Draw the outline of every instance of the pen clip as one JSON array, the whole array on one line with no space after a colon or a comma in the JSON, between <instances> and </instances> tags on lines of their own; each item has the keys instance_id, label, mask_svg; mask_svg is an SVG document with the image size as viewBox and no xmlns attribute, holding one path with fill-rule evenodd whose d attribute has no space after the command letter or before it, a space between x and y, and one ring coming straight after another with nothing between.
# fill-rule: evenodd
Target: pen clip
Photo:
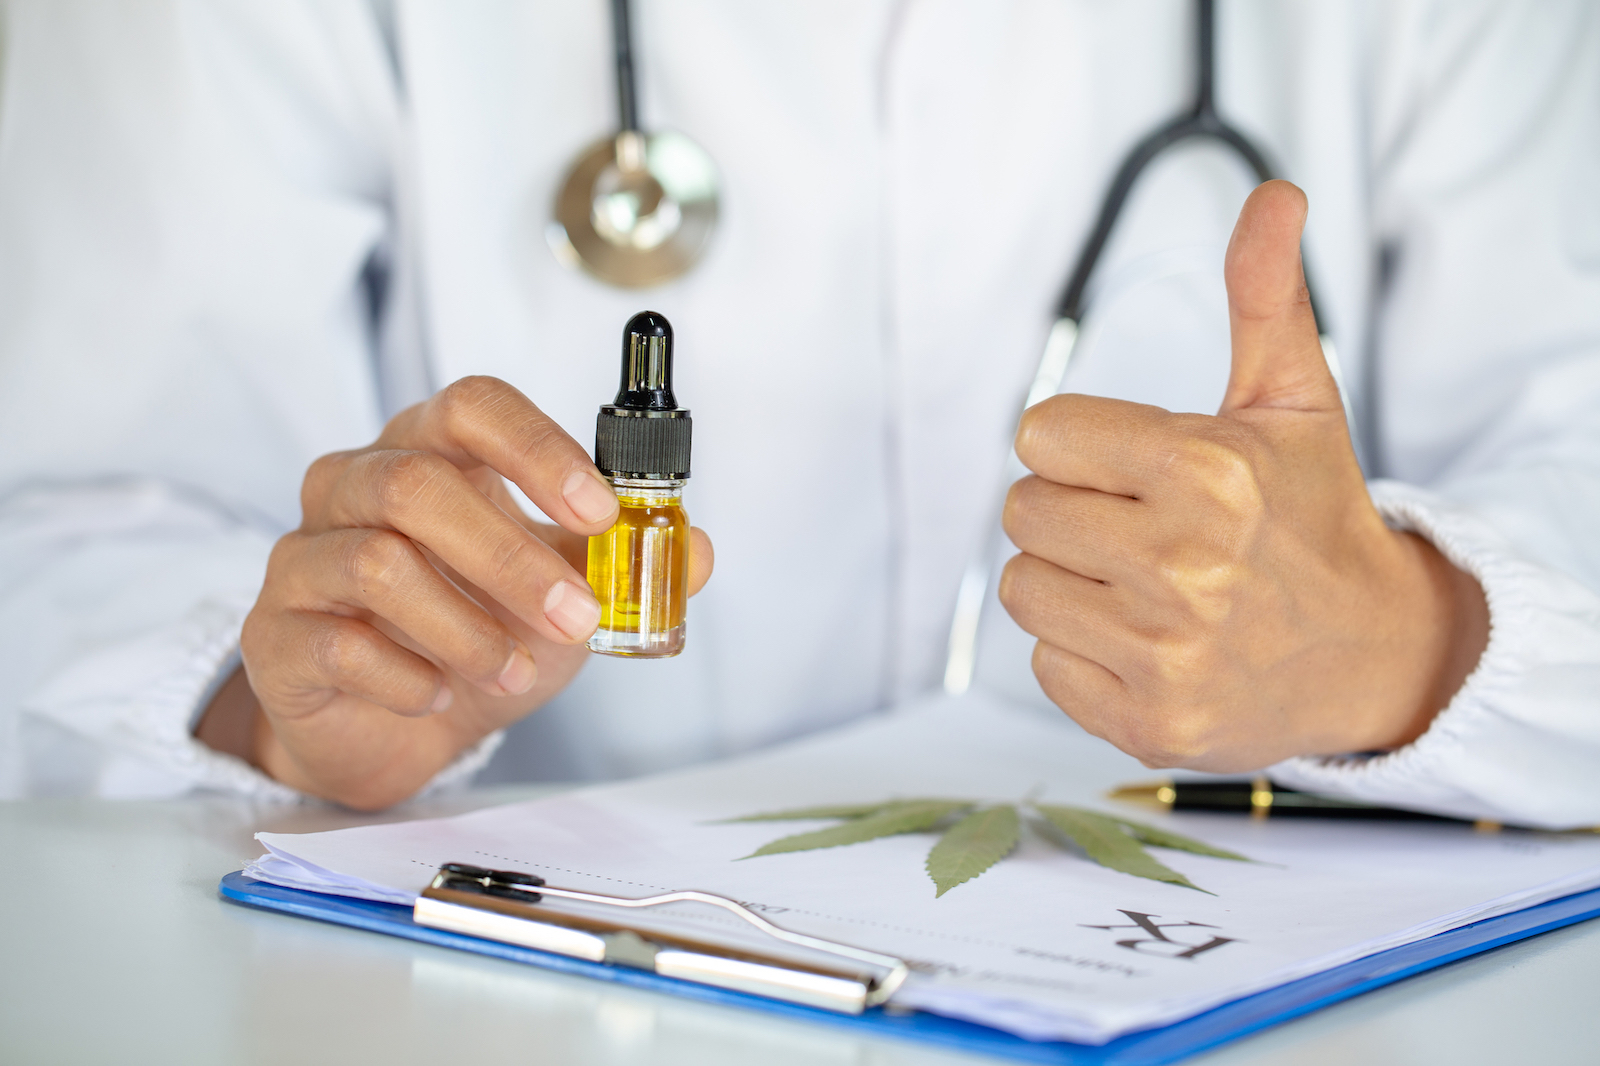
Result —
<instances>
[{"instance_id":1,"label":"pen clip","mask_svg":"<svg viewBox=\"0 0 1600 1066\"><path fill-rule=\"evenodd\" d=\"M498 871L461 863L445 863L441 867L430 887L459 891L472 892L530 903L540 903L541 895L532 889L545 884L544 879L536 875L513 871Z\"/></svg>"}]
</instances>

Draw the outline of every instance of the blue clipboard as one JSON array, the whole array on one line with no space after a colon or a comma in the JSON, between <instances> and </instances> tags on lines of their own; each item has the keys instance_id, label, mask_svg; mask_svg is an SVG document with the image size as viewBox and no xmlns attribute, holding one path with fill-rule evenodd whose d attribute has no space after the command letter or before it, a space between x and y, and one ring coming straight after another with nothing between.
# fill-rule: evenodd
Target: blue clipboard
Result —
<instances>
[{"instance_id":1,"label":"blue clipboard","mask_svg":"<svg viewBox=\"0 0 1600 1066\"><path fill-rule=\"evenodd\" d=\"M704 1002L751 1008L803 1020L1025 1062L1071 1066L1158 1066L1175 1062L1268 1027L1448 963L1600 915L1600 889L1576 894L1455 929L1408 945L1394 948L1221 1006L1166 1027L1129 1034L1099 1046L1054 1042L1035 1042L975 1024L924 1013L898 1014L875 1008L855 1017L661 976L636 969L601 964L414 924L410 907L283 888L234 872L225 876L218 887L222 898L232 903L314 919L676 995Z\"/></svg>"}]
</instances>

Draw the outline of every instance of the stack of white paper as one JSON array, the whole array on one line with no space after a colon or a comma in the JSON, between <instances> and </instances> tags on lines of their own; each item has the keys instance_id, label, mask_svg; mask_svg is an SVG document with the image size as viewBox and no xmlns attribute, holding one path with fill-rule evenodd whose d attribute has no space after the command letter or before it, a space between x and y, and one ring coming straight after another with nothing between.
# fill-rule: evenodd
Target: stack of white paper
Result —
<instances>
[{"instance_id":1,"label":"stack of white paper","mask_svg":"<svg viewBox=\"0 0 1600 1066\"><path fill-rule=\"evenodd\" d=\"M460 862L539 873L554 885L630 897L694 888L741 900L787 928L906 958L916 970L895 1002L1008 1030L1029 1038L1101 1043L1125 1032L1169 1023L1235 998L1457 926L1600 885L1600 838L1511 832L1489 836L1451 824L1258 821L1222 815L1152 816L1117 810L1259 860L1245 864L1164 849L1152 853L1214 895L1115 872L1026 833L1015 854L939 899L922 865L934 837L915 833L843 847L738 860L772 839L832 823L714 823L724 818L793 807L931 796L1016 801L1036 791L1044 802L1091 805L1109 784L1138 774L1138 764L1068 725L971 696L917 706L830 734L721 764L442 819L302 835L260 834L269 852L246 870L253 877L292 887L410 904L442 862ZM650 919L652 927L737 935L729 916L687 909Z\"/></svg>"}]
</instances>

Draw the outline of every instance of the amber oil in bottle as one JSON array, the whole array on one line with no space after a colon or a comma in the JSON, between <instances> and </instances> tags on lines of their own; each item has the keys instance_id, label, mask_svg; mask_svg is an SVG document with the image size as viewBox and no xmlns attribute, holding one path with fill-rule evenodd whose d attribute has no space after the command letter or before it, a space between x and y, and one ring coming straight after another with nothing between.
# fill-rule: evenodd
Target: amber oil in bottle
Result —
<instances>
[{"instance_id":1,"label":"amber oil in bottle","mask_svg":"<svg viewBox=\"0 0 1600 1066\"><path fill-rule=\"evenodd\" d=\"M684 646L688 572L688 520L681 504L684 482L611 478L621 506L618 520L605 534L589 539L588 579L602 607L599 629L588 645L591 649L617 655L666 656L677 654Z\"/></svg>"},{"instance_id":2,"label":"amber oil in bottle","mask_svg":"<svg viewBox=\"0 0 1600 1066\"><path fill-rule=\"evenodd\" d=\"M599 653L632 657L666 657L678 654L685 644L690 524L682 506L683 489L689 475L691 421L687 410L678 408L672 390L673 332L664 316L646 311L632 317L624 330L621 384L615 403L602 407L597 418L595 464L614 486L621 508L616 522L607 532L589 539L587 578L601 606L599 627L586 646Z\"/></svg>"}]
</instances>

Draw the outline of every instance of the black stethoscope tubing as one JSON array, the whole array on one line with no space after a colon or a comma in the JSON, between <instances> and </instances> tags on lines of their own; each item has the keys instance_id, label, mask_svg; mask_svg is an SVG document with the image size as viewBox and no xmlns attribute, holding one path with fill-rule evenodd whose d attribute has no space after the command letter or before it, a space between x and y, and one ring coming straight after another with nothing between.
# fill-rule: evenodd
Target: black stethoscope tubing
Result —
<instances>
[{"instance_id":1,"label":"black stethoscope tubing","mask_svg":"<svg viewBox=\"0 0 1600 1066\"><path fill-rule=\"evenodd\" d=\"M1196 74L1195 101L1192 108L1146 135L1124 156L1102 201L1093 228L1083 246L1056 307L1056 318L1079 324L1083 316L1085 295L1091 278L1134 184L1147 167L1165 151L1190 139L1211 139L1233 150L1253 171L1259 184L1276 177L1263 152L1243 133L1220 117L1215 106L1215 0L1196 0L1195 64ZM1320 333L1322 320L1307 271L1306 285Z\"/></svg>"},{"instance_id":2,"label":"black stethoscope tubing","mask_svg":"<svg viewBox=\"0 0 1600 1066\"><path fill-rule=\"evenodd\" d=\"M619 131L638 131L638 109L632 41L630 0L611 0L611 19L616 83L617 88L618 124Z\"/></svg>"}]
</instances>

